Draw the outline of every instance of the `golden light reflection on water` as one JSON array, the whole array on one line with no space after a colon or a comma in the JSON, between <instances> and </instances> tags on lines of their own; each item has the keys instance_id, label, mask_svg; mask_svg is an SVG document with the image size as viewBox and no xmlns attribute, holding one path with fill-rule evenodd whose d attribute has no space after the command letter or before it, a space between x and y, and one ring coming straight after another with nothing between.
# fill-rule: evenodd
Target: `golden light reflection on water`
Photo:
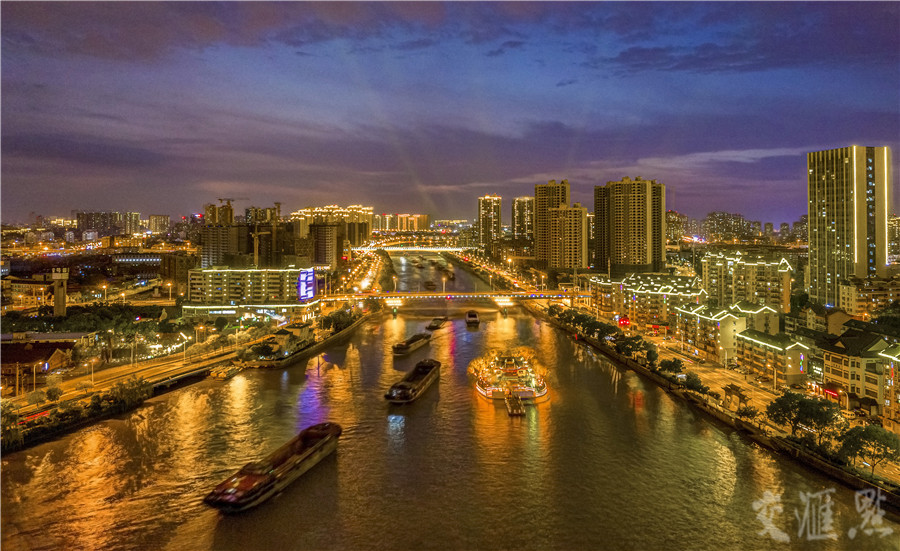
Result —
<instances>
[{"instance_id":1,"label":"golden light reflection on water","mask_svg":"<svg viewBox=\"0 0 900 551\"><path fill-rule=\"evenodd\" d=\"M468 330L458 312L434 335L431 345L395 361L389 347L430 320L422 311L371 322L347 343L333 346L325 354L338 365L317 371L314 361L281 371L247 371L224 383L203 383L171 392L122 420L101 423L57 443L23 452L12 471L16 483L4 482L4 516L12 510L17 522L4 521L4 550L22 548L242 550L265 541L271 549L376 548L411 513L423 521L404 525L420 541L474 532L501 540L478 540L486 547L536 548L533 533L548 534L544 548L583 548L587 532L595 548L668 548L663 545L641 547L639 529L651 533L668 524L656 517L640 518L635 512L656 511L694 522L698 527L679 525L669 533L680 537L668 549L710 548L715 536L684 537L683 530L737 534L731 541L762 549L766 540L752 540L757 529L750 503L768 490L796 501L797 491L821 480L713 425L633 373L620 370L550 326L522 315L496 316L486 312L480 331ZM224 517L198 503L203 494L242 461L269 451L299 424L334 414L346 428L336 456L264 508L242 517ZM510 418L502 401L488 401L477 394L465 370L470 360L496 348L503 349L530 342L550 384L550 401L526 408L526 417ZM420 358L433 357L442 362L441 383L410 407L391 408L381 394ZM627 525L626 535L616 540L610 523ZM842 506L852 508L852 496L843 491ZM541 525L520 527L524 517ZM461 540L440 539L454 549ZM403 484L418 476L419 485Z\"/></svg>"}]
</instances>

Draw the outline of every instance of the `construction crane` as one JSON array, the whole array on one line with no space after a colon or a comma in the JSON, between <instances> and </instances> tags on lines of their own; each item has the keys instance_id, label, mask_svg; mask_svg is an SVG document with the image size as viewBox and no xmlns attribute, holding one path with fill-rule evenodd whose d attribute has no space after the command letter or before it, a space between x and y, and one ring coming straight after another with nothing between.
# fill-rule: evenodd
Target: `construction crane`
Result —
<instances>
[{"instance_id":1,"label":"construction crane","mask_svg":"<svg viewBox=\"0 0 900 551\"><path fill-rule=\"evenodd\" d=\"M217 198L220 203L225 202L226 202L230 205L231 202L239 200L249 200L249 198L243 197L239 197L237 198Z\"/></svg>"},{"instance_id":2,"label":"construction crane","mask_svg":"<svg viewBox=\"0 0 900 551\"><path fill-rule=\"evenodd\" d=\"M272 232L258 232L258 224L256 224L254 229L256 230L250 234L254 240L254 265L257 269L259 266L259 236L264 235L270 235Z\"/></svg>"}]
</instances>

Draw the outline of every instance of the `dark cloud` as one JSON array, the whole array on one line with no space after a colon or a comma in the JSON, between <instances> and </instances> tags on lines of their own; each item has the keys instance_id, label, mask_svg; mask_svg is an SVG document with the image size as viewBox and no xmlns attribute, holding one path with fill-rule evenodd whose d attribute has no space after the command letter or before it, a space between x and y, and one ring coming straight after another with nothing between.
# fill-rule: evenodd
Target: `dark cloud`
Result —
<instances>
[{"instance_id":1,"label":"dark cloud","mask_svg":"<svg viewBox=\"0 0 900 551\"><path fill-rule=\"evenodd\" d=\"M420 38L420 39L405 41L393 46L393 49L404 51L426 49L433 46L437 43L435 40L428 38Z\"/></svg>"},{"instance_id":2,"label":"dark cloud","mask_svg":"<svg viewBox=\"0 0 900 551\"><path fill-rule=\"evenodd\" d=\"M21 157L33 159L60 160L80 164L114 168L142 169L159 166L164 158L162 154L140 147L124 145L108 140L88 136L27 134L4 136L2 142L2 152L4 156Z\"/></svg>"},{"instance_id":3,"label":"dark cloud","mask_svg":"<svg viewBox=\"0 0 900 551\"><path fill-rule=\"evenodd\" d=\"M510 50L514 49L518 49L522 47L525 43L522 41L507 41L502 43L499 48L493 49L485 54L489 57L494 57L499 56L505 53Z\"/></svg>"}]
</instances>

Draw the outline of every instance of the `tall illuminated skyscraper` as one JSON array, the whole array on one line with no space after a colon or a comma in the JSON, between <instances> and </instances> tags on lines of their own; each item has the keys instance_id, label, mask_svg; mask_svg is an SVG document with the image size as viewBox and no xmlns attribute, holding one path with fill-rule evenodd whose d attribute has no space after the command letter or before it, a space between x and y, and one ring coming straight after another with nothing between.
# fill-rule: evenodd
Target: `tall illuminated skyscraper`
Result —
<instances>
[{"instance_id":1,"label":"tall illuminated skyscraper","mask_svg":"<svg viewBox=\"0 0 900 551\"><path fill-rule=\"evenodd\" d=\"M892 181L890 151L888 147L853 146L807 153L808 179L809 295L811 300L820 304L839 306L840 284L851 278L887 277L888 211Z\"/></svg>"},{"instance_id":2,"label":"tall illuminated skyscraper","mask_svg":"<svg viewBox=\"0 0 900 551\"><path fill-rule=\"evenodd\" d=\"M525 239L532 240L534 237L534 213L535 197L516 197L513 202L512 217L513 238L518 239Z\"/></svg>"},{"instance_id":3,"label":"tall illuminated skyscraper","mask_svg":"<svg viewBox=\"0 0 900 551\"><path fill-rule=\"evenodd\" d=\"M534 239L535 259L538 267L546 267L550 265L552 245L551 232L551 216L550 209L568 206L570 197L569 180L563 180L559 183L551 179L547 184L536 184L535 189L534 218L534 229L535 235Z\"/></svg>"},{"instance_id":4,"label":"tall illuminated skyscraper","mask_svg":"<svg viewBox=\"0 0 900 551\"><path fill-rule=\"evenodd\" d=\"M550 210L550 230L551 236L550 259L549 267L567 269L588 267L587 230L588 232L587 209L576 203L571 208L564 205Z\"/></svg>"},{"instance_id":5,"label":"tall illuminated skyscraper","mask_svg":"<svg viewBox=\"0 0 900 551\"><path fill-rule=\"evenodd\" d=\"M490 251L490 246L502 236L501 221L501 197L497 195L489 195L478 198L478 242L486 251Z\"/></svg>"},{"instance_id":6,"label":"tall illuminated skyscraper","mask_svg":"<svg viewBox=\"0 0 900 551\"><path fill-rule=\"evenodd\" d=\"M665 195L665 186L655 180L631 179L627 177L620 181L609 182L604 186L595 186L594 198L595 230L595 245L594 258L595 268L601 271L609 271L612 276L620 276L631 273L660 272L666 268Z\"/></svg>"}]
</instances>

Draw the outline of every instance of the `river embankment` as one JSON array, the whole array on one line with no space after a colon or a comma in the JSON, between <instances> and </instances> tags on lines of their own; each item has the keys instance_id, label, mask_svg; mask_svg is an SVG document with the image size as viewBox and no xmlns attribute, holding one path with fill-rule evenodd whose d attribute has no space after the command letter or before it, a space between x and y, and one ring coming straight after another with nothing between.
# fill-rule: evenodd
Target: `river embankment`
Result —
<instances>
[{"instance_id":1,"label":"river embankment","mask_svg":"<svg viewBox=\"0 0 900 551\"><path fill-rule=\"evenodd\" d=\"M537 305L522 301L522 307L536 317L553 325L563 331L575 336L576 340L585 344L605 356L616 364L631 370L657 385L671 395L721 425L737 431L754 442L776 453L790 457L809 468L811 468L856 491L875 489L884 497L883 505L894 515L900 517L900 492L897 488L877 483L859 476L841 466L822 458L780 435L772 434L761 425L754 424L740 418L733 412L710 400L709 396L700 394L685 388L627 356L620 354L610 346L595 339L581 335L574 329L555 319Z\"/></svg>"}]
</instances>

